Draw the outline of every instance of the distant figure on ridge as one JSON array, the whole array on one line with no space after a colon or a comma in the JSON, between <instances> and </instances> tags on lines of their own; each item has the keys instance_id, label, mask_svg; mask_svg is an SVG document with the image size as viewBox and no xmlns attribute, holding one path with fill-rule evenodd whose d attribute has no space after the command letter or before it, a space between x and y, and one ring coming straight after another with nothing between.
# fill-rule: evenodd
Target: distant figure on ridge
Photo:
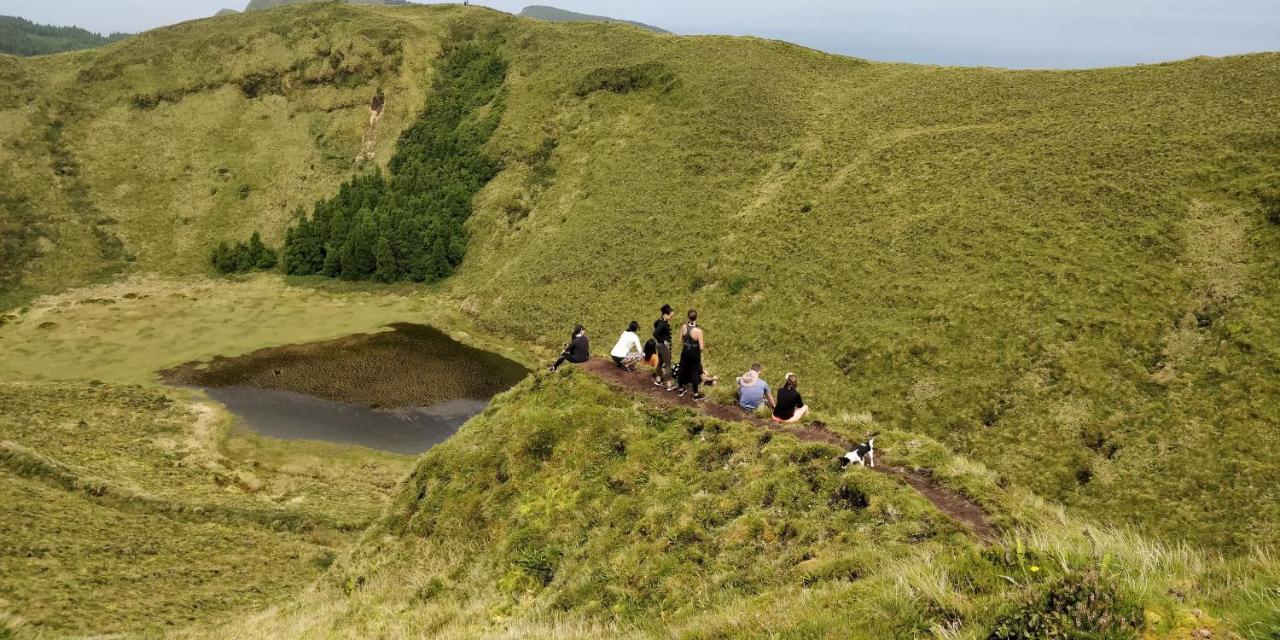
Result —
<instances>
[{"instance_id":1,"label":"distant figure on ridge","mask_svg":"<svg viewBox=\"0 0 1280 640\"><path fill-rule=\"evenodd\" d=\"M697 324L698 313L691 309L688 313L688 323L681 327L680 334L682 346L678 378L679 393L682 397L691 387L693 394L692 399L697 401L702 399L706 396L699 391L699 387L702 382L702 356L705 349L704 331Z\"/></svg>"},{"instance_id":2,"label":"distant figure on ridge","mask_svg":"<svg viewBox=\"0 0 1280 640\"><path fill-rule=\"evenodd\" d=\"M660 310L660 317L653 323L653 339L659 364L654 372L654 386L661 386L665 385L667 390L672 392L675 388L672 372L672 333L670 321L674 314L672 307L668 304L664 304Z\"/></svg>"},{"instance_id":3,"label":"distant figure on ridge","mask_svg":"<svg viewBox=\"0 0 1280 640\"><path fill-rule=\"evenodd\" d=\"M758 363L753 363L750 369L737 379L738 389L738 401L740 408L749 413L755 413L762 403L772 409L775 405L769 384L761 377L763 369L762 365Z\"/></svg>"},{"instance_id":4,"label":"distant figure on ridge","mask_svg":"<svg viewBox=\"0 0 1280 640\"><path fill-rule=\"evenodd\" d=\"M555 372L564 362L579 364L587 362L590 358L589 342L585 327L579 323L573 330L570 341L554 364L549 367L549 371Z\"/></svg>"},{"instance_id":5,"label":"distant figure on ridge","mask_svg":"<svg viewBox=\"0 0 1280 640\"><path fill-rule=\"evenodd\" d=\"M618 368L630 371L634 370L635 364L643 358L643 347L636 333L639 327L638 322L633 320L622 334L610 354L615 364Z\"/></svg>"},{"instance_id":6,"label":"distant figure on ridge","mask_svg":"<svg viewBox=\"0 0 1280 640\"><path fill-rule=\"evenodd\" d=\"M772 417L773 421L777 423L793 423L798 422L808 413L809 409L804 403L798 391L798 377L793 373L786 373L784 387L779 390Z\"/></svg>"}]
</instances>

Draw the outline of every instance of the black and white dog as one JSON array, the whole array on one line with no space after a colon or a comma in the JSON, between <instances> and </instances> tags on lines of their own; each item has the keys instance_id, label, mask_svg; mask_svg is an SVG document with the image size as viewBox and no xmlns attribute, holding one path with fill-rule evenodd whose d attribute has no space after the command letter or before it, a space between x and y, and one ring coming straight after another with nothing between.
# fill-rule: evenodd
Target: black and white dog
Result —
<instances>
[{"instance_id":1,"label":"black and white dog","mask_svg":"<svg viewBox=\"0 0 1280 640\"><path fill-rule=\"evenodd\" d=\"M875 437L870 437L866 442L856 445L854 449L850 451L840 458L840 468L845 468L851 464L857 464L875 468L874 453L874 445Z\"/></svg>"}]
</instances>

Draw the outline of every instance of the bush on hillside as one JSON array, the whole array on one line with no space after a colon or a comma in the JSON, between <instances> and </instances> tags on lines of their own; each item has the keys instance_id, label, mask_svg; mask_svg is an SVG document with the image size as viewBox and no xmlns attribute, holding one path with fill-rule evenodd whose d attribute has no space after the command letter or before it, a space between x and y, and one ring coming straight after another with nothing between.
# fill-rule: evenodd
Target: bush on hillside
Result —
<instances>
[{"instance_id":1,"label":"bush on hillside","mask_svg":"<svg viewBox=\"0 0 1280 640\"><path fill-rule=\"evenodd\" d=\"M277 253L272 249L265 246L260 237L259 232L254 231L248 243L240 242L230 246L226 241L222 242L212 251L210 259L212 266L221 274L242 273L259 270L268 270L274 268L277 263Z\"/></svg>"},{"instance_id":2,"label":"bush on hillside","mask_svg":"<svg viewBox=\"0 0 1280 640\"><path fill-rule=\"evenodd\" d=\"M1269 223L1275 225L1280 225L1280 183L1276 187L1268 189L1261 189L1258 193L1258 198Z\"/></svg>"},{"instance_id":3,"label":"bush on hillside","mask_svg":"<svg viewBox=\"0 0 1280 640\"><path fill-rule=\"evenodd\" d=\"M447 46L437 65L437 74L430 102L418 120L403 133L389 165L390 176L385 179L379 171L355 177L341 186L335 197L317 202L311 216L302 215L288 231L283 254L284 269L291 274L317 274L354 280L431 282L449 276L462 260L467 240L464 224L472 213L472 198L497 172L498 164L484 155L482 148L496 128L503 109L500 91L506 76L507 64L493 40L469 40Z\"/></svg>"},{"instance_id":4,"label":"bush on hillside","mask_svg":"<svg viewBox=\"0 0 1280 640\"><path fill-rule=\"evenodd\" d=\"M1115 640L1136 638L1143 622L1142 608L1126 600L1110 585L1104 582L1095 571L1084 575L1070 575L1053 583L1044 589L1035 591L1015 610L1002 616L991 631L988 640L1061 639L1080 639Z\"/></svg>"},{"instance_id":5,"label":"bush on hillside","mask_svg":"<svg viewBox=\"0 0 1280 640\"><path fill-rule=\"evenodd\" d=\"M575 90L576 96L583 97L598 91L604 91L620 94L647 89L657 86L667 90L674 86L676 74L662 63L650 62L623 67L604 67L593 70L579 82Z\"/></svg>"}]
</instances>

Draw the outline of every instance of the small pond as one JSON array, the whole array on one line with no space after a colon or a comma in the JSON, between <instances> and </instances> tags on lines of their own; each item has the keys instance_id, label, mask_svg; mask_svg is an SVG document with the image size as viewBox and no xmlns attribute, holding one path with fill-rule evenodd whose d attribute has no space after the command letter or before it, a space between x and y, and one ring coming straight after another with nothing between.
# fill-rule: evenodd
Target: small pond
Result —
<instances>
[{"instance_id":1,"label":"small pond","mask_svg":"<svg viewBox=\"0 0 1280 640\"><path fill-rule=\"evenodd\" d=\"M499 355L464 345L431 327L404 323L390 326L391 331L350 336L336 340L263 349L243 356L186 364L161 373L167 382L203 389L212 398L225 405L246 426L259 434L284 439L307 439L352 444L403 454L418 454L452 436L466 420L483 411L493 396L513 386L529 373L522 365Z\"/></svg>"}]
</instances>

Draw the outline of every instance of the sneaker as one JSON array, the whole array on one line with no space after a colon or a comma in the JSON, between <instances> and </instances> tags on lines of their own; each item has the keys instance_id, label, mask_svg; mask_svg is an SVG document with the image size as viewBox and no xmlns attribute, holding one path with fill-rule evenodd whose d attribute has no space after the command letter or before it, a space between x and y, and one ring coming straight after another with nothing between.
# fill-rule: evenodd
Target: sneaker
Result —
<instances>
[{"instance_id":1,"label":"sneaker","mask_svg":"<svg viewBox=\"0 0 1280 640\"><path fill-rule=\"evenodd\" d=\"M655 377L653 381L654 386L659 386L659 387L663 386L661 379Z\"/></svg>"},{"instance_id":2,"label":"sneaker","mask_svg":"<svg viewBox=\"0 0 1280 640\"><path fill-rule=\"evenodd\" d=\"M673 386L669 386L665 388L665 391L670 392L676 391L678 387Z\"/></svg>"},{"instance_id":3,"label":"sneaker","mask_svg":"<svg viewBox=\"0 0 1280 640\"><path fill-rule=\"evenodd\" d=\"M705 394L698 392L700 393L695 393L692 397L693 401L698 401L703 400L706 396Z\"/></svg>"},{"instance_id":4,"label":"sneaker","mask_svg":"<svg viewBox=\"0 0 1280 640\"><path fill-rule=\"evenodd\" d=\"M680 397L684 397L688 390L682 387L678 389L678 396Z\"/></svg>"}]
</instances>

